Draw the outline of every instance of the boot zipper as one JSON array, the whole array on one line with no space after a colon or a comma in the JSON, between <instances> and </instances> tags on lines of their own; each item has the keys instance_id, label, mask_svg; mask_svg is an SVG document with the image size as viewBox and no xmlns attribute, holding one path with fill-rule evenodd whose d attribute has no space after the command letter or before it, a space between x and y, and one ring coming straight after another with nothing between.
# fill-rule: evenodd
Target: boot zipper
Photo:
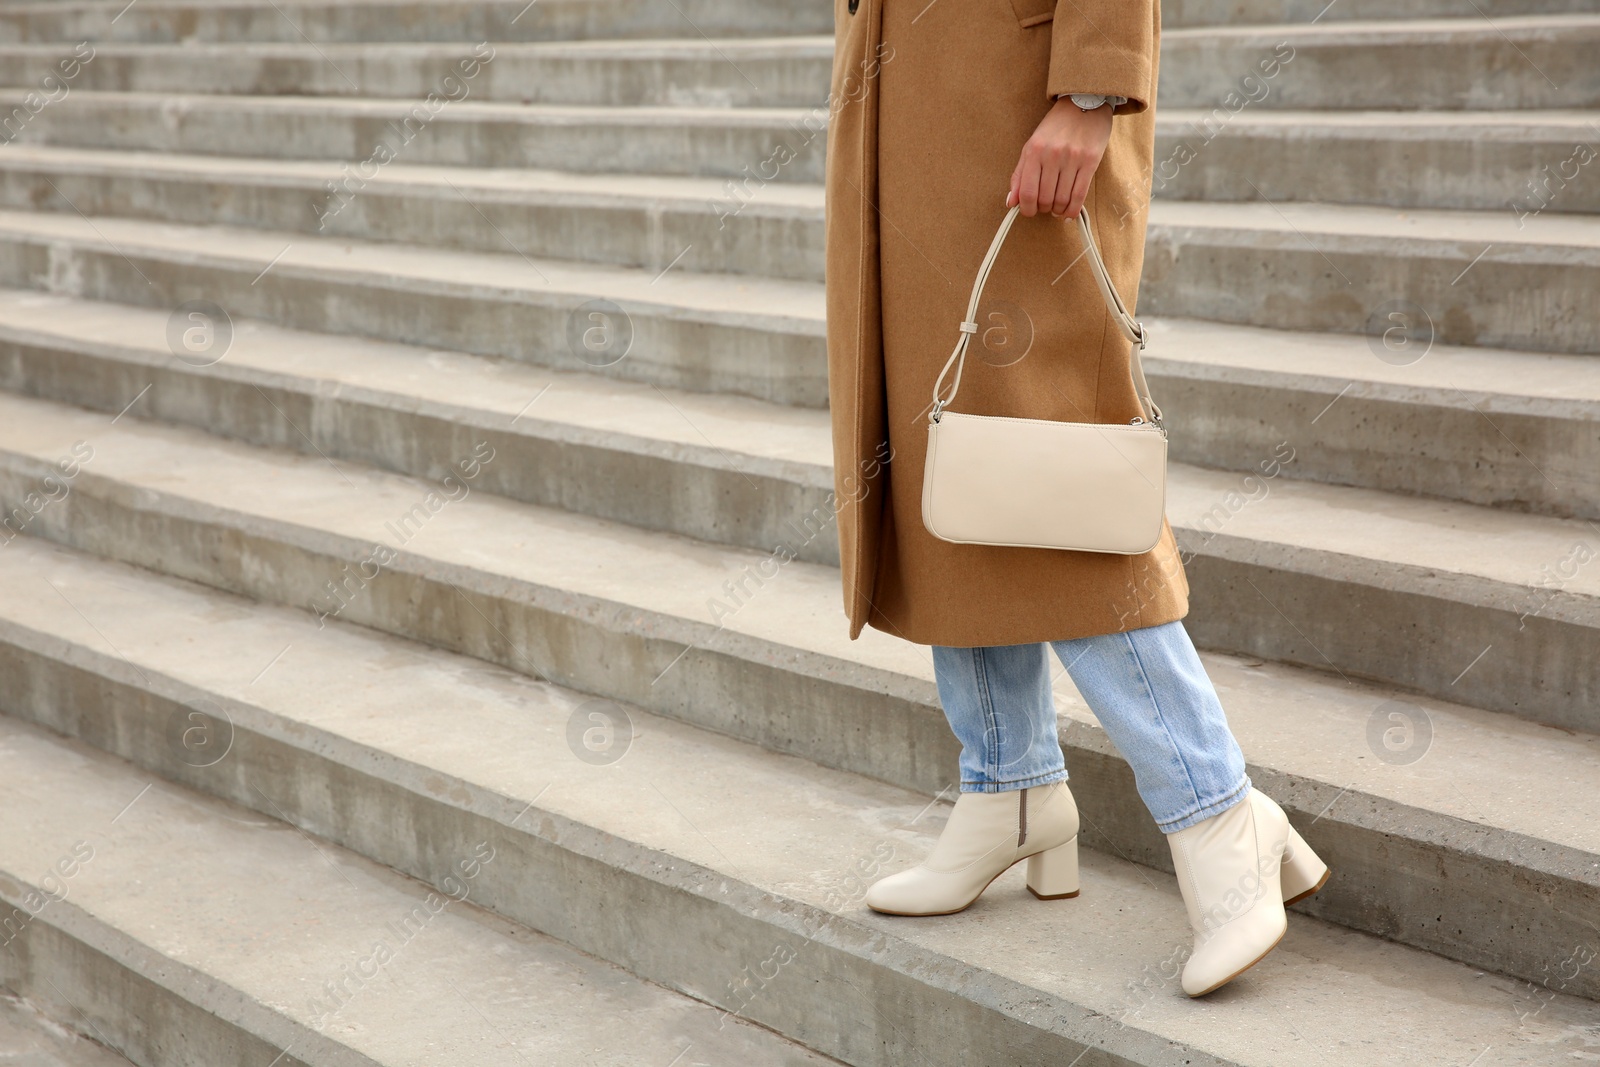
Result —
<instances>
[{"instance_id":1,"label":"boot zipper","mask_svg":"<svg viewBox=\"0 0 1600 1067\"><path fill-rule=\"evenodd\" d=\"M1020 790L1019 807L1019 833L1017 847L1022 847L1025 842L1027 833L1027 794L1028 790L1025 788Z\"/></svg>"}]
</instances>

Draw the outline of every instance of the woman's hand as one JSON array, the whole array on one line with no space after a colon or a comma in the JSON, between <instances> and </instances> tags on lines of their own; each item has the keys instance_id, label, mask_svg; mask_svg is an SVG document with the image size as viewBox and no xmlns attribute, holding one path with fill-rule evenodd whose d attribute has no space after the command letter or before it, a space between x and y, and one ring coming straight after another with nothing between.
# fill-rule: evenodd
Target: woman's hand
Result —
<instances>
[{"instance_id":1,"label":"woman's hand","mask_svg":"<svg viewBox=\"0 0 1600 1067\"><path fill-rule=\"evenodd\" d=\"M1024 147L1011 179L1011 186L1006 203L1008 208L1020 203L1022 215L1031 217L1043 210L1060 217L1076 217L1083 204L1091 180L1105 152L1112 126L1112 107L1108 104L1085 113L1067 98L1062 98L1053 105Z\"/></svg>"}]
</instances>

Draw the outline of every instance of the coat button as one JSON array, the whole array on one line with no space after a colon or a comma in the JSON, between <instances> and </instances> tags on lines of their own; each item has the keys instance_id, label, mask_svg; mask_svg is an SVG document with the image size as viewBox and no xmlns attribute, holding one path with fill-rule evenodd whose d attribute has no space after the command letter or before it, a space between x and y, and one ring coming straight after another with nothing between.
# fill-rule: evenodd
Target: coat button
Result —
<instances>
[{"instance_id":1,"label":"coat button","mask_svg":"<svg viewBox=\"0 0 1600 1067\"><path fill-rule=\"evenodd\" d=\"M859 0L849 0L848 9L849 14L854 15L858 9Z\"/></svg>"}]
</instances>

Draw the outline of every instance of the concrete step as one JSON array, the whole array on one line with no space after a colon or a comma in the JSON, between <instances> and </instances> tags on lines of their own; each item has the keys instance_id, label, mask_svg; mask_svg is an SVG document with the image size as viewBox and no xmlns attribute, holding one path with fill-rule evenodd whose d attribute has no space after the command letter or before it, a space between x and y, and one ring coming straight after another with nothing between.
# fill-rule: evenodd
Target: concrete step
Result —
<instances>
[{"instance_id":1,"label":"concrete step","mask_svg":"<svg viewBox=\"0 0 1600 1067\"><path fill-rule=\"evenodd\" d=\"M41 1013L35 1005L16 997L0 994L0 1061L15 1067L130 1067L129 1061Z\"/></svg>"},{"instance_id":2,"label":"concrete step","mask_svg":"<svg viewBox=\"0 0 1600 1067\"><path fill-rule=\"evenodd\" d=\"M139 153L17 144L0 153L0 208L106 215L199 225L217 224L504 254L518 250L525 255L641 268L654 276L664 270L713 271L821 282L824 262L823 198L820 186L804 183L741 181L650 175L599 175L557 171L392 165L366 181L352 182L347 164Z\"/></svg>"},{"instance_id":3,"label":"concrete step","mask_svg":"<svg viewBox=\"0 0 1600 1067\"><path fill-rule=\"evenodd\" d=\"M341 1065L590 1063L599 1064L681 1061L819 1067L834 1062L700 1001L664 989L477 906L499 868L521 866L499 830L478 825L479 836L437 838L431 888L277 821L274 805L299 806L282 778L262 775L241 788L248 809L152 779L147 770L0 717L0 799L9 815L0 831L0 902L10 914L27 916L11 952L0 954L0 981L114 1046L142 1067L213 1067L218 1064Z\"/></svg>"},{"instance_id":4,"label":"concrete step","mask_svg":"<svg viewBox=\"0 0 1600 1067\"><path fill-rule=\"evenodd\" d=\"M1592 108L1600 103L1600 68L1592 59L1600 50L1600 14L1590 13L1486 18L1463 2L1450 18L1401 19L1388 12L1367 20L1239 27L1235 24L1166 30L1162 35L1159 96L1163 106L1218 108L1218 120L1240 110L1259 108L1456 109Z\"/></svg>"},{"instance_id":5,"label":"concrete step","mask_svg":"<svg viewBox=\"0 0 1600 1067\"><path fill-rule=\"evenodd\" d=\"M1147 314L1201 318L1295 330L1381 333L1390 311L1403 309L1430 341L1573 353L1600 353L1600 318L1591 313L1594 292L1600 291L1600 217L1543 215L1520 219L1510 211L1487 212L1399 210L1352 205L1162 201L1153 207L1144 263L1140 309Z\"/></svg>"},{"instance_id":6,"label":"concrete step","mask_svg":"<svg viewBox=\"0 0 1600 1067\"><path fill-rule=\"evenodd\" d=\"M605 104L609 105L818 107L826 105L834 45L832 34L742 39L593 40L520 43L495 40L478 54L459 43L419 43L191 42L179 44L98 44L71 84L75 91L288 96L347 96L420 100L433 93L457 102L467 99L547 104ZM0 44L0 58L11 84L34 85L58 71L63 49L60 44Z\"/></svg>"},{"instance_id":7,"label":"concrete step","mask_svg":"<svg viewBox=\"0 0 1600 1067\"><path fill-rule=\"evenodd\" d=\"M282 319L290 325L384 339L397 339L696 390L737 392L789 404L820 407L827 403L822 285L752 277L614 268L573 262L315 238L255 230L228 230L34 213L0 213L0 284L40 287L97 298L174 309L190 300L205 300L233 315Z\"/></svg>"},{"instance_id":8,"label":"concrete step","mask_svg":"<svg viewBox=\"0 0 1600 1067\"><path fill-rule=\"evenodd\" d=\"M778 181L821 182L828 108L626 107L512 104L465 98L456 103L442 97L435 106L421 101L366 98L234 96L197 94L72 92L73 107L26 106L32 87L0 88L0 114L22 112L6 129L10 142L177 153L330 160L349 163L358 184L393 162L454 166L468 159L476 166L558 169L619 174L663 174Z\"/></svg>"},{"instance_id":9,"label":"concrete step","mask_svg":"<svg viewBox=\"0 0 1600 1067\"><path fill-rule=\"evenodd\" d=\"M96 825L78 806L115 813L155 775L279 818L448 891L458 856L481 840L495 849L471 883L470 901L854 1064L971 1063L975 1045L994 1063L1060 1063L1089 1043L1120 1063L1250 1063L1291 1063L1307 1041L1351 1063L1392 1064L1396 1039L1439 1041L1438 1056L1494 1044L1498 1063L1547 1063L1553 1048L1578 1049L1597 1017L1592 967L1568 972L1574 944L1597 951L1590 920L1598 888L1594 739L1441 719L1427 764L1375 763L1330 704L1261 714L1274 669L1221 671L1255 692L1254 713L1234 711L1258 787L1279 797L1336 873L1312 903L1359 902L1400 937L1416 935L1537 973L1536 982L1513 982L1296 914L1286 942L1237 987L1225 1019L1194 1011L1170 979L1190 940L1172 880L1105 848L1138 801L1080 707L1062 724L1086 829L1101 845L1084 855L1084 893L1072 904L1039 905L1007 874L967 914L914 923L866 911L860 893L877 874L916 862L950 808L944 803L650 713L348 625L266 607L22 538L0 555L0 652L18 683L5 691L6 711L133 761L85 772L89 757L0 719L6 769L0 795L46 806L60 783L89 778L87 794L6 836ZM180 846L193 864L244 851L213 839L199 802L187 801ZM174 784L144 796L116 834L178 822ZM302 841L233 815L228 833L263 841L240 876ZM931 693L926 666L907 645L870 642L912 670L919 695ZM1349 1019L1371 997L1392 1001L1396 985L1409 992L1349 1040ZM155 872L142 900L191 869L145 857ZM365 867L326 845L328 865L360 879ZM939 1017L959 1019L960 1042L928 1037ZM1253 1025L1297 1004L1295 1031ZM878 719L849 719L862 753L894 750L863 745ZM72 886L74 903L95 912L99 882ZM281 858L292 891L307 891L305 865ZM249 896L222 922L252 930ZM324 968L300 965L293 976L312 993ZM738 708L752 720L778 710L770 699ZM923 706L918 734L932 737L937 711ZM938 773L955 769L947 731ZM1314 770L1308 779L1271 767L1277 762ZM357 911L342 888L326 905ZM111 863L84 872L110 879Z\"/></svg>"},{"instance_id":10,"label":"concrete step","mask_svg":"<svg viewBox=\"0 0 1600 1067\"><path fill-rule=\"evenodd\" d=\"M312 333L239 319L222 359L173 360L167 312L0 289L0 389L96 410L187 425L269 447L313 451L426 478L446 474L430 457L467 451L466 431L484 432L513 462L486 473L485 487L499 495L726 544L763 549L786 540L802 560L837 563L833 529L796 541L796 535L830 514L831 444L827 415L726 395L685 392L356 337ZM1588 358L1437 346L1418 360L1345 335L1300 334L1183 320L1153 320L1146 366L1171 428L1171 456L1181 462L1254 474L1284 446L1294 451L1280 476L1420 494L1565 517L1600 518L1600 364Z\"/></svg>"},{"instance_id":11,"label":"concrete step","mask_svg":"<svg viewBox=\"0 0 1600 1067\"><path fill-rule=\"evenodd\" d=\"M596 38L727 37L833 33L832 10L813 0L768 0L758 5L721 0L535 0L361 0L331 4L300 0L143 0L131 9L124 0L38 0L0 5L0 41L48 43L89 41L170 43L197 42L391 42L448 41L465 43L561 40Z\"/></svg>"},{"instance_id":12,"label":"concrete step","mask_svg":"<svg viewBox=\"0 0 1600 1067\"><path fill-rule=\"evenodd\" d=\"M1158 111L1152 191L1157 199L1310 201L1412 208L1482 209L1522 221L1544 214L1600 213L1600 181L1589 181L1589 173L1600 166L1600 129L1592 112L1468 112L1242 110L1222 113L1164 108Z\"/></svg>"}]
</instances>

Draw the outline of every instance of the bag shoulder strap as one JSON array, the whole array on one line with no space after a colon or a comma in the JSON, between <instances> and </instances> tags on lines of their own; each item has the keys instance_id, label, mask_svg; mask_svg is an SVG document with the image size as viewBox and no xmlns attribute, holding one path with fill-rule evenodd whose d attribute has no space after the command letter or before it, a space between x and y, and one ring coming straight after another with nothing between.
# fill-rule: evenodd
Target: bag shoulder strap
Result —
<instances>
[{"instance_id":1,"label":"bag shoulder strap","mask_svg":"<svg viewBox=\"0 0 1600 1067\"><path fill-rule=\"evenodd\" d=\"M1111 280L1093 235L1088 219L1088 210L1084 207L1076 218L1093 274L1113 320L1121 334L1131 343L1130 372L1146 420L1159 427L1162 423L1161 411L1153 400L1143 371L1140 353L1146 344L1147 335L1142 324L1132 318ZM1006 236L1020 211L1020 206L1014 206L1007 212L978 270L964 320L959 324L960 334L954 350L941 371L934 388L931 421L937 422L944 408L954 401L958 391L967 348L978 327L975 317L988 276ZM941 397L945 380L953 366L956 372L948 396Z\"/></svg>"}]
</instances>

